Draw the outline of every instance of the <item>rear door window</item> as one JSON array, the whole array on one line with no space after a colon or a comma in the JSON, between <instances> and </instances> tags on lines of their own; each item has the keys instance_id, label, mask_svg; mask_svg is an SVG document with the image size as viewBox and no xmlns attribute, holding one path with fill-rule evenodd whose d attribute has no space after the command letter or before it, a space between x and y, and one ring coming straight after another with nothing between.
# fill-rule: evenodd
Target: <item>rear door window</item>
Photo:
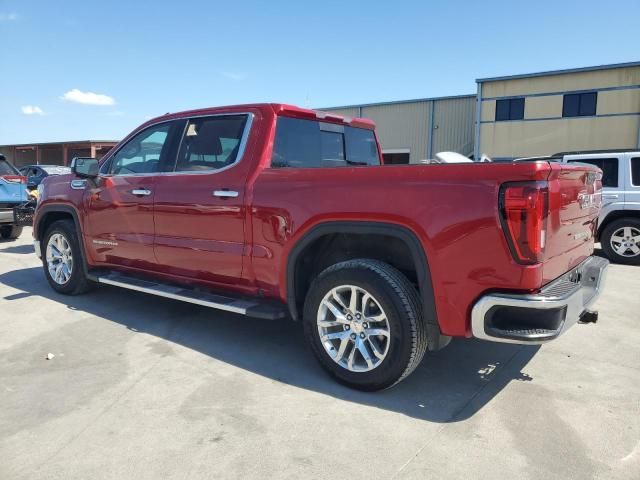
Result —
<instances>
[{"instance_id":1,"label":"rear door window","mask_svg":"<svg viewBox=\"0 0 640 480\"><path fill-rule=\"evenodd\" d=\"M574 159L568 160L568 163L584 163L596 166L603 171L603 176L602 181L603 187L618 187L618 181L619 163L618 158L590 158L586 159Z\"/></svg>"},{"instance_id":2,"label":"rear door window","mask_svg":"<svg viewBox=\"0 0 640 480\"><path fill-rule=\"evenodd\" d=\"M377 145L373 131L331 123L285 117L278 117L271 167L314 168L338 167L352 165L379 165Z\"/></svg>"},{"instance_id":3,"label":"rear door window","mask_svg":"<svg viewBox=\"0 0 640 480\"><path fill-rule=\"evenodd\" d=\"M247 121L247 115L225 115L192 119L188 121L178 155L175 170L177 172L214 171L233 165L237 161L242 139Z\"/></svg>"}]
</instances>

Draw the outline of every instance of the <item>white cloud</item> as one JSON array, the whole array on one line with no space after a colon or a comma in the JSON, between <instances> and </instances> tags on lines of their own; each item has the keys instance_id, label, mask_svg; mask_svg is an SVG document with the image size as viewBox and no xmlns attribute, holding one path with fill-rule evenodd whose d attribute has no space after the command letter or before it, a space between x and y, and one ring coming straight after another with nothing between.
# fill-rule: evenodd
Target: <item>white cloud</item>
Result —
<instances>
[{"instance_id":1,"label":"white cloud","mask_svg":"<svg viewBox=\"0 0 640 480\"><path fill-rule=\"evenodd\" d=\"M43 111L40 107L36 106L28 105L26 106L22 106L21 109L22 113L26 115L44 115Z\"/></svg>"},{"instance_id":2,"label":"white cloud","mask_svg":"<svg viewBox=\"0 0 640 480\"><path fill-rule=\"evenodd\" d=\"M18 15L15 13L0 13L0 21L14 21L18 19Z\"/></svg>"},{"instance_id":3,"label":"white cloud","mask_svg":"<svg viewBox=\"0 0 640 480\"><path fill-rule=\"evenodd\" d=\"M115 104L115 100L111 97L107 95L90 92L84 92L78 89L72 89L64 94L61 99L72 102L88 105L106 106Z\"/></svg>"},{"instance_id":4,"label":"white cloud","mask_svg":"<svg viewBox=\"0 0 640 480\"><path fill-rule=\"evenodd\" d=\"M228 71L224 71L220 74L227 78L235 81L239 81L243 80L247 78L247 75L243 73L232 72Z\"/></svg>"}]
</instances>

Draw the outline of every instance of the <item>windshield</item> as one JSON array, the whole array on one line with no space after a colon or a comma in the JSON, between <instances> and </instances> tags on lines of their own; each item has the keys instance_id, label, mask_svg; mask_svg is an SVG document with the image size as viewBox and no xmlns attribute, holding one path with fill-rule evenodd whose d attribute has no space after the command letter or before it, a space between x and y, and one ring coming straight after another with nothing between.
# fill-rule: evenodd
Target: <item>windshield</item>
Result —
<instances>
[{"instance_id":1,"label":"windshield","mask_svg":"<svg viewBox=\"0 0 640 480\"><path fill-rule=\"evenodd\" d=\"M16 168L7 161L3 159L0 159L0 175L20 175L20 174Z\"/></svg>"}]
</instances>

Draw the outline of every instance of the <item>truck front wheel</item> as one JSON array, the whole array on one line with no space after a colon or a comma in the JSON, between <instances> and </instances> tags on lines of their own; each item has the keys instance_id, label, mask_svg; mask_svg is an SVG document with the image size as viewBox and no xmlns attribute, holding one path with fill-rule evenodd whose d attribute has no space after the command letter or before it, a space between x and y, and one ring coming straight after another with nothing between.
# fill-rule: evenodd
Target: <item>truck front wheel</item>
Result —
<instances>
[{"instance_id":1,"label":"truck front wheel","mask_svg":"<svg viewBox=\"0 0 640 480\"><path fill-rule=\"evenodd\" d=\"M370 259L357 259L338 263L324 270L313 282L306 297L304 309L304 324L305 336L314 354L324 369L341 383L360 390L373 391L391 387L409 375L422 360L427 346L426 330L422 318L422 310L418 292L402 273L386 263Z\"/></svg>"},{"instance_id":2,"label":"truck front wheel","mask_svg":"<svg viewBox=\"0 0 640 480\"><path fill-rule=\"evenodd\" d=\"M83 293L91 287L91 282L84 273L79 241L74 224L71 220L57 220L47 229L43 239L43 253L42 258L45 276L52 289L60 293L72 295Z\"/></svg>"}]
</instances>

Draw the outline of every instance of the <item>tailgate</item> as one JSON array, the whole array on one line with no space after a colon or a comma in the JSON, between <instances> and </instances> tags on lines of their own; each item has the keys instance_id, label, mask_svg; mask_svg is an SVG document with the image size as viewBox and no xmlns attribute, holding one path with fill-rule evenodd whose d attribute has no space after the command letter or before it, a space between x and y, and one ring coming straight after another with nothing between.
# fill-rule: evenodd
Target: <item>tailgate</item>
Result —
<instances>
[{"instance_id":1,"label":"tailgate","mask_svg":"<svg viewBox=\"0 0 640 480\"><path fill-rule=\"evenodd\" d=\"M602 199L601 170L592 165L576 163L567 164L561 163L551 163L552 170L549 179L549 215L547 221L546 250L543 275L544 283L548 283L580 263L593 253L593 246Z\"/></svg>"}]
</instances>

